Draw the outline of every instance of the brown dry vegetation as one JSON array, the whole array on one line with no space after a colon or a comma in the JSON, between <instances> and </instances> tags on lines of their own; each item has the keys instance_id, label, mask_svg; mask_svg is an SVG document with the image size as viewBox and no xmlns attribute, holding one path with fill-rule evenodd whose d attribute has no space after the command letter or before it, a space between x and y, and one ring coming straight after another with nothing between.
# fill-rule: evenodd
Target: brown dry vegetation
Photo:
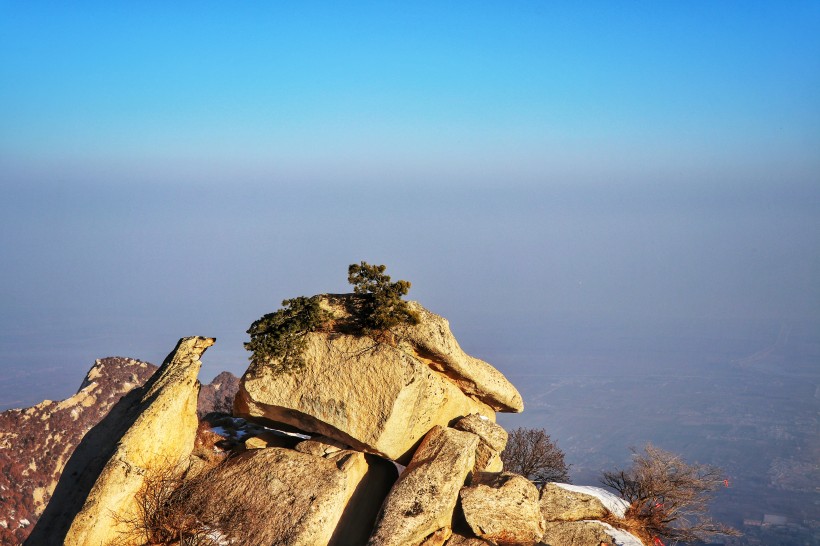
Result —
<instances>
[{"instance_id":1,"label":"brown dry vegetation","mask_svg":"<svg viewBox=\"0 0 820 546\"><path fill-rule=\"evenodd\" d=\"M676 455L647 443L643 453L633 451L633 464L629 469L603 472L602 483L614 489L631 504L623 521L611 522L617 526L624 528L651 544L655 537L680 542L693 542L721 535L739 535L737 531L713 520L708 514L708 506L713 494L723 483L720 469L711 465L689 464Z\"/></svg>"},{"instance_id":2,"label":"brown dry vegetation","mask_svg":"<svg viewBox=\"0 0 820 546\"><path fill-rule=\"evenodd\" d=\"M542 429L533 429L517 428L509 433L507 445L501 455L505 470L520 474L537 484L542 485L547 482L555 482L570 483L569 468L564 459L564 454L552 441L549 435Z\"/></svg>"}]
</instances>

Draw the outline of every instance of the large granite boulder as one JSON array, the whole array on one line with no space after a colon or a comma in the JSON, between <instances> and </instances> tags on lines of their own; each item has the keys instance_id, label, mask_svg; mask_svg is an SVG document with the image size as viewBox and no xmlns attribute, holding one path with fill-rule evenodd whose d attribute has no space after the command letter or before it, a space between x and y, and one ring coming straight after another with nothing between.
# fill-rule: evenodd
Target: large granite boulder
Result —
<instances>
[{"instance_id":1,"label":"large granite boulder","mask_svg":"<svg viewBox=\"0 0 820 546\"><path fill-rule=\"evenodd\" d=\"M474 465L475 450L479 440L474 434L436 425L425 437L409 464L393 487L384 503L379 520L367 546L417 546L423 544L441 544L449 537L454 510L456 506L459 492Z\"/></svg>"},{"instance_id":2,"label":"large granite boulder","mask_svg":"<svg viewBox=\"0 0 820 546\"><path fill-rule=\"evenodd\" d=\"M368 451L406 464L421 439L435 425L448 426L454 419L474 413L494 421L494 409L520 411L523 406L517 391L495 368L463 353L447 327L446 321L415 304L413 308L422 317L419 325L402 327L391 343L364 335L356 317L358 295L333 296L327 295L321 298L321 305L333 318L328 329L307 333L302 354L305 366L296 372L282 373L266 363L252 364L242 378L234 409L235 414L249 419L288 425L304 431L331 437L358 450Z\"/></svg>"},{"instance_id":3,"label":"large granite boulder","mask_svg":"<svg viewBox=\"0 0 820 546\"><path fill-rule=\"evenodd\" d=\"M542 488L539 501L541 511L546 521L574 521L592 519L603 519L609 516L610 514L618 518L623 518L629 506L628 502L608 491L601 488L590 486L578 486L570 484L556 483L548 483Z\"/></svg>"},{"instance_id":4,"label":"large granite boulder","mask_svg":"<svg viewBox=\"0 0 820 546\"><path fill-rule=\"evenodd\" d=\"M540 540L544 532L544 523L538 504L538 491L534 484L522 476L511 473L481 473L473 476L471 484L463 488L460 493L461 508L468 525L476 536L501 546L532 546Z\"/></svg>"},{"instance_id":5,"label":"large granite boulder","mask_svg":"<svg viewBox=\"0 0 820 546\"><path fill-rule=\"evenodd\" d=\"M360 546L366 542L382 502L396 478L396 471L392 464L373 456L349 450L337 450L324 457L285 448L253 449L230 459L183 484L184 495L180 495L181 512L195 516L196 530L209 532L223 544L278 544L292 546Z\"/></svg>"},{"instance_id":6,"label":"large granite boulder","mask_svg":"<svg viewBox=\"0 0 820 546\"><path fill-rule=\"evenodd\" d=\"M186 462L193 448L198 424L196 413L199 384L197 377L201 364L199 359L203 352L215 342L213 338L189 337L181 340L159 369L144 386L133 390L119 401L105 418L85 436L67 464L50 503L25 544L70 544L77 546L101 546L116 542L125 545L138 543L137 537L129 539L133 521L139 513L136 497L145 482L145 476L160 468L174 468Z\"/></svg>"}]
</instances>

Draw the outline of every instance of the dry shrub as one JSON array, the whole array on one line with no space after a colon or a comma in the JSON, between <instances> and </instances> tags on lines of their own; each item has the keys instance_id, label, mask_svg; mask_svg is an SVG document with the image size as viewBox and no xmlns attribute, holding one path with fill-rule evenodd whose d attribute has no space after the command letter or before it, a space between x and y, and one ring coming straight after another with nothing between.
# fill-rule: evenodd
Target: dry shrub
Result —
<instances>
[{"instance_id":1,"label":"dry shrub","mask_svg":"<svg viewBox=\"0 0 820 546\"><path fill-rule=\"evenodd\" d=\"M265 518L270 508L271 499L263 494L263 489L234 484L243 491L241 499L223 497L227 491L220 487L240 456L219 462L196 473L180 472L178 468L170 465L153 472L146 479L143 487L137 497L138 513L133 519L125 522L131 529L128 536L137 536L145 546L176 544L183 546L208 546L226 544L256 546L260 544L271 543Z\"/></svg>"},{"instance_id":2,"label":"dry shrub","mask_svg":"<svg viewBox=\"0 0 820 546\"><path fill-rule=\"evenodd\" d=\"M544 429L537 429L517 428L509 433L507 445L501 455L505 470L520 474L540 486L548 482L555 482L570 483L569 466L565 463L563 451L554 443Z\"/></svg>"},{"instance_id":3,"label":"dry shrub","mask_svg":"<svg viewBox=\"0 0 820 546\"><path fill-rule=\"evenodd\" d=\"M738 531L713 520L708 513L708 507L714 493L723 483L720 468L709 465L687 463L678 456L647 443L642 454L633 450L633 464L629 469L603 472L602 484L612 488L631 503L624 520L610 522L619 527L625 528L651 544L656 537L678 542L693 542L723 535L738 536Z\"/></svg>"}]
</instances>

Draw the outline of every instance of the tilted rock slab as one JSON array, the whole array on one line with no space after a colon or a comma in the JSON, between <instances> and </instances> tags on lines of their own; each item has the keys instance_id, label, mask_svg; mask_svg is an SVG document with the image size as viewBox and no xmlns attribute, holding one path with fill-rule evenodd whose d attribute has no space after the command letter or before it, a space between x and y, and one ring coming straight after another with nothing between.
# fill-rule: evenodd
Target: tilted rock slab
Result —
<instances>
[{"instance_id":1,"label":"tilted rock slab","mask_svg":"<svg viewBox=\"0 0 820 546\"><path fill-rule=\"evenodd\" d=\"M474 434L440 426L436 426L427 434L407 467L391 490L382 508L381 516L367 546L416 546L424 543L425 539L441 537L447 538L459 492L474 464L475 450L479 440Z\"/></svg>"},{"instance_id":2,"label":"tilted rock slab","mask_svg":"<svg viewBox=\"0 0 820 546\"><path fill-rule=\"evenodd\" d=\"M221 537L224 544L272 544L294 546L360 546L365 543L372 529L381 503L395 480L396 472L392 464L373 456L349 450L340 450L323 457L285 448L269 448L252 450L226 462L198 478L189 487L189 498L202 499L202 503L186 510Z\"/></svg>"},{"instance_id":3,"label":"tilted rock slab","mask_svg":"<svg viewBox=\"0 0 820 546\"><path fill-rule=\"evenodd\" d=\"M445 367L445 363L434 361L434 343L439 337L450 342L436 350L440 353L454 353L457 343L438 329L447 325L436 321L438 336L429 340L424 357L419 357L408 342L400 342L398 347L386 342L377 342L357 331L351 313L344 304L350 304L351 296L326 296L321 303L336 316L332 332L309 332L305 337L304 368L291 373L281 373L269 364L252 364L242 378L234 407L234 414L249 419L289 425L301 430L333 438L358 450L371 452L405 464L422 437L435 425L446 426L456 418L474 413L495 420L493 408L476 396L469 396L459 388L465 384L435 369ZM500 383L501 372L495 371L493 384ZM427 313L422 320L430 322L434 315Z\"/></svg>"},{"instance_id":4,"label":"tilted rock slab","mask_svg":"<svg viewBox=\"0 0 820 546\"><path fill-rule=\"evenodd\" d=\"M0 505L0 544L19 544L23 542L44 510L56 486L66 463L85 434L102 419L123 396L146 381L158 368L152 364L122 357L111 357L97 360L88 372L76 394L59 402L46 400L30 408L8 410L0 413L0 496L4 497Z\"/></svg>"},{"instance_id":5,"label":"tilted rock slab","mask_svg":"<svg viewBox=\"0 0 820 546\"><path fill-rule=\"evenodd\" d=\"M193 448L198 424L196 414L199 385L197 377L201 364L199 357L216 341L212 338L190 337L182 339L160 368L143 387L134 390L123 398L102 421L87 434L70 459L50 503L26 544L70 544L74 546L106 546L115 542L122 545L137 544L140 537L128 537L133 528L128 522L138 515L136 496L150 471L164 467L172 468L187 460Z\"/></svg>"},{"instance_id":6,"label":"tilted rock slab","mask_svg":"<svg viewBox=\"0 0 820 546\"><path fill-rule=\"evenodd\" d=\"M480 441L476 451L476 458L474 472L500 472L504 466L499 454L505 449L509 434L499 425L480 415L472 414L459 419L452 427L456 429L470 432L479 436Z\"/></svg>"},{"instance_id":7,"label":"tilted rock slab","mask_svg":"<svg viewBox=\"0 0 820 546\"><path fill-rule=\"evenodd\" d=\"M534 484L522 476L511 473L482 473L473 476L472 484L463 488L460 493L461 505L466 521L475 535L501 546L532 546L540 540L544 533L544 523L538 504L539 493Z\"/></svg>"},{"instance_id":8,"label":"tilted rock slab","mask_svg":"<svg viewBox=\"0 0 820 546\"><path fill-rule=\"evenodd\" d=\"M547 522L545 533L542 539L542 543L549 546L567 546L590 545L596 546L603 543L619 546L645 546L643 542L629 532L616 528L606 523L593 520L584 520L571 522Z\"/></svg>"},{"instance_id":9,"label":"tilted rock slab","mask_svg":"<svg viewBox=\"0 0 820 546\"><path fill-rule=\"evenodd\" d=\"M630 503L610 492L601 488L589 486L581 486L559 483L546 483L541 491L540 508L546 521L575 521L591 519L602 519L611 514L619 518L623 518Z\"/></svg>"}]
</instances>

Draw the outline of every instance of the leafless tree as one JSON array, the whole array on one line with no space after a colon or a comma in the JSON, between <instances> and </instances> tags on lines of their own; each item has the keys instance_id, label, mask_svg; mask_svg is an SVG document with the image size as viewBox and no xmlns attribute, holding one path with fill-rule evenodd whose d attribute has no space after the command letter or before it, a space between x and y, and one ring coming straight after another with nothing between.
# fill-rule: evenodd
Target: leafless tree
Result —
<instances>
[{"instance_id":1,"label":"leafless tree","mask_svg":"<svg viewBox=\"0 0 820 546\"><path fill-rule=\"evenodd\" d=\"M542 485L547 482L557 482L570 483L569 468L564 459L564 454L554 443L544 429L517 428L509 433L509 437L506 448L501 454L505 470L520 474L537 484Z\"/></svg>"},{"instance_id":2,"label":"leafless tree","mask_svg":"<svg viewBox=\"0 0 820 546\"><path fill-rule=\"evenodd\" d=\"M640 533L652 540L659 538L682 542L692 542L720 535L739 536L737 531L713 520L708 514L708 507L714 493L724 482L719 468L709 465L685 463L678 455L647 444L642 453L633 449L632 465L629 469L604 472L601 480L603 484L615 490L625 499L631 503L625 518L636 524Z\"/></svg>"}]
</instances>

